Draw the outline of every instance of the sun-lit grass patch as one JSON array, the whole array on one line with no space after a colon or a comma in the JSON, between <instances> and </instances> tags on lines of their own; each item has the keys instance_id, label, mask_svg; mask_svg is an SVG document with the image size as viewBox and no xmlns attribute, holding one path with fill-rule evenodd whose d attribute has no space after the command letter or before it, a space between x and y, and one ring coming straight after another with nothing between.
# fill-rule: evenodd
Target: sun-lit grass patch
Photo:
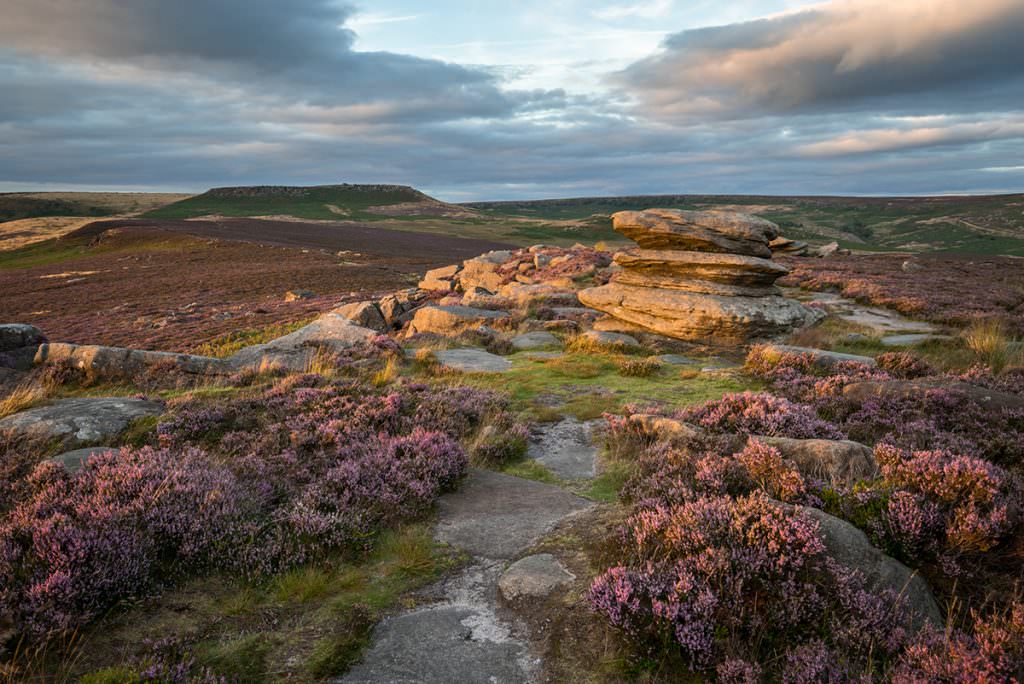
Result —
<instances>
[{"instance_id":1,"label":"sun-lit grass patch","mask_svg":"<svg viewBox=\"0 0 1024 684\"><path fill-rule=\"evenodd\" d=\"M994 374L998 375L1016 358L1020 358L1019 343L1011 333L1005 322L1000 319L993 318L978 321L965 330L963 334L964 343Z\"/></svg>"},{"instance_id":2,"label":"sun-lit grass patch","mask_svg":"<svg viewBox=\"0 0 1024 684\"><path fill-rule=\"evenodd\" d=\"M15 413L29 409L46 401L53 393L54 388L48 384L36 379L31 379L18 385L6 396L0 399L0 419Z\"/></svg>"},{"instance_id":3,"label":"sun-lit grass patch","mask_svg":"<svg viewBox=\"0 0 1024 684\"><path fill-rule=\"evenodd\" d=\"M306 318L295 322L281 323L259 328L251 328L230 332L198 345L193 352L198 355L207 356L218 358L228 357L246 347L265 343L282 336L292 333L310 323L314 319Z\"/></svg>"}]
</instances>

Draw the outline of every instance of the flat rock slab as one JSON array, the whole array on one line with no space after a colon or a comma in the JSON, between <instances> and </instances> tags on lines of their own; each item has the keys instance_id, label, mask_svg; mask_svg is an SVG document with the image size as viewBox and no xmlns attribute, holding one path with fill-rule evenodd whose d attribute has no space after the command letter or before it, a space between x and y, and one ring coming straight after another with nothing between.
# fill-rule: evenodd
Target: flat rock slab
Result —
<instances>
[{"instance_id":1,"label":"flat rock slab","mask_svg":"<svg viewBox=\"0 0 1024 684\"><path fill-rule=\"evenodd\" d=\"M301 371L306 368L318 348L324 348L335 353L370 344L379 333L353 323L344 316L336 313L326 313L308 325L294 332L266 343L245 348L229 358L229 364L237 368L258 367L262 364L277 365L288 369Z\"/></svg>"},{"instance_id":2,"label":"flat rock slab","mask_svg":"<svg viewBox=\"0 0 1024 684\"><path fill-rule=\"evenodd\" d=\"M528 448L527 456L536 460L557 476L564 479L580 479L593 478L596 473L597 448L593 442L593 428L598 421L581 422L574 418L567 418L557 423L543 424L537 428Z\"/></svg>"},{"instance_id":3,"label":"flat rock slab","mask_svg":"<svg viewBox=\"0 0 1024 684\"><path fill-rule=\"evenodd\" d=\"M479 563L436 588L442 602L386 619L373 631L372 644L360 662L337 682L348 684L506 684L515 684L536 681L537 662L530 655L526 638L519 634L515 626L500 619L495 613L497 577L501 569L499 563Z\"/></svg>"},{"instance_id":4,"label":"flat rock slab","mask_svg":"<svg viewBox=\"0 0 1024 684\"><path fill-rule=\"evenodd\" d=\"M53 457L50 460L60 464L67 472L72 474L78 471L85 465L89 458L95 455L104 455L117 451L116 449L101 447L92 447L68 451Z\"/></svg>"},{"instance_id":5,"label":"flat rock slab","mask_svg":"<svg viewBox=\"0 0 1024 684\"><path fill-rule=\"evenodd\" d=\"M556 336L549 332L545 331L538 331L521 334L511 339L511 343L514 349L523 351L543 349L553 347L561 347L561 342Z\"/></svg>"},{"instance_id":6,"label":"flat rock slab","mask_svg":"<svg viewBox=\"0 0 1024 684\"><path fill-rule=\"evenodd\" d=\"M814 363L820 367L826 368L841 362L854 362L873 367L877 365L875 359L870 357L813 348L779 344L768 345L768 349L781 354L789 354L810 355L813 359Z\"/></svg>"},{"instance_id":7,"label":"flat rock slab","mask_svg":"<svg viewBox=\"0 0 1024 684\"><path fill-rule=\"evenodd\" d=\"M491 559L510 559L529 548L564 517L592 506L592 502L569 493L556 486L523 479L485 470L473 469L457 491L442 497L439 502L440 515L435 537L439 540L476 556Z\"/></svg>"},{"instance_id":8,"label":"flat rock slab","mask_svg":"<svg viewBox=\"0 0 1024 684\"><path fill-rule=\"evenodd\" d=\"M653 357L663 364L679 366L688 365L695 365L699 362L695 360L678 354L664 354Z\"/></svg>"},{"instance_id":9,"label":"flat rock slab","mask_svg":"<svg viewBox=\"0 0 1024 684\"><path fill-rule=\"evenodd\" d=\"M638 348L642 345L633 337L627 334L614 332L595 330L591 330L584 333L583 337L588 340L599 345L614 347Z\"/></svg>"},{"instance_id":10,"label":"flat rock slab","mask_svg":"<svg viewBox=\"0 0 1024 684\"><path fill-rule=\"evenodd\" d=\"M76 398L60 400L50 405L30 409L0 420L0 433L8 432L29 437L47 440L56 439L66 444L102 442L119 434L134 420L143 417L160 415L164 410L164 405L160 402L129 398L114 397L110 398Z\"/></svg>"},{"instance_id":11,"label":"flat rock slab","mask_svg":"<svg viewBox=\"0 0 1024 684\"><path fill-rule=\"evenodd\" d=\"M910 334L891 335L883 337L878 341L884 346L894 347L899 346L911 346L934 340L949 340L953 337L946 335L939 335L924 333L914 333Z\"/></svg>"},{"instance_id":12,"label":"flat rock slab","mask_svg":"<svg viewBox=\"0 0 1024 684\"><path fill-rule=\"evenodd\" d=\"M523 558L510 566L500 579L498 585L503 597L510 601L522 598L542 598L548 596L556 589L572 582L576 578L552 554L538 554Z\"/></svg>"},{"instance_id":13,"label":"flat rock slab","mask_svg":"<svg viewBox=\"0 0 1024 684\"><path fill-rule=\"evenodd\" d=\"M810 297L810 301L818 302L839 318L869 328L878 333L934 333L937 327L927 322L910 320L893 311L875 307L867 307L835 293L823 292L815 293Z\"/></svg>"},{"instance_id":14,"label":"flat rock slab","mask_svg":"<svg viewBox=\"0 0 1024 684\"><path fill-rule=\"evenodd\" d=\"M492 354L482 349L448 349L435 351L434 356L442 367L467 373L496 373L505 372L511 369L512 363L506 358Z\"/></svg>"}]
</instances>

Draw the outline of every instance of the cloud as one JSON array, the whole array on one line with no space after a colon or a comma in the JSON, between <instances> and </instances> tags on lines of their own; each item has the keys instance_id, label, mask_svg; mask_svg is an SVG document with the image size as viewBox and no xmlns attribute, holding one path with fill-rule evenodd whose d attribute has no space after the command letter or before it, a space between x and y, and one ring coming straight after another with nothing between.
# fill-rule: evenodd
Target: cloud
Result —
<instances>
[{"instance_id":1,"label":"cloud","mask_svg":"<svg viewBox=\"0 0 1024 684\"><path fill-rule=\"evenodd\" d=\"M446 118L509 116L528 98L525 94L504 92L493 73L444 62L384 52L354 51L355 33L344 25L353 18L354 9L330 0L293 0L286 3L269 0L70 0L7 0L0 28L0 43L21 55L118 71L122 79L144 83L156 78L190 79L192 88L226 87L249 91L259 98L275 98L328 106L387 102L390 113L400 119L413 112Z\"/></svg>"},{"instance_id":2,"label":"cloud","mask_svg":"<svg viewBox=\"0 0 1024 684\"><path fill-rule=\"evenodd\" d=\"M1024 2L1009 0L835 0L801 11L730 25L689 30L669 36L658 54L640 61L613 76L614 83L638 97L647 113L673 121L702 116L740 117L774 113L800 113L885 107L912 111L936 100L918 100L918 95L989 98L1019 106L1024 92L1024 40Z\"/></svg>"},{"instance_id":3,"label":"cloud","mask_svg":"<svg viewBox=\"0 0 1024 684\"><path fill-rule=\"evenodd\" d=\"M828 139L799 146L796 151L800 155L812 157L828 157L879 152L888 152L915 148L962 144L981 143L1003 139L1024 140L1024 117L1016 117L1008 120L953 124L946 126L928 126L904 128L892 128L850 132Z\"/></svg>"},{"instance_id":4,"label":"cloud","mask_svg":"<svg viewBox=\"0 0 1024 684\"><path fill-rule=\"evenodd\" d=\"M613 21L631 18L639 18L650 19L668 16L673 8L674 0L650 0L646 2L638 2L630 4L608 6L592 12L594 17L607 21Z\"/></svg>"}]
</instances>

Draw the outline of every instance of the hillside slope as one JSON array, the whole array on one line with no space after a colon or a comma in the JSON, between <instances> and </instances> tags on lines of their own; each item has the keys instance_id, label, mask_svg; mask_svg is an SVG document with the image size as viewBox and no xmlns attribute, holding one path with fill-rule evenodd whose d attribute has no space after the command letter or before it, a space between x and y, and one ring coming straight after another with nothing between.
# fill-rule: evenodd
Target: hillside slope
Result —
<instances>
[{"instance_id":1,"label":"hillside slope","mask_svg":"<svg viewBox=\"0 0 1024 684\"><path fill-rule=\"evenodd\" d=\"M109 217L149 211L161 206L187 198L187 194L174 193L66 192L27 192L23 193L0 193L0 223L15 220L46 217Z\"/></svg>"},{"instance_id":2,"label":"hillside slope","mask_svg":"<svg viewBox=\"0 0 1024 684\"><path fill-rule=\"evenodd\" d=\"M408 186L340 184L308 187L286 186L258 186L214 188L203 194L148 212L146 218L185 219L211 216L222 217L288 217L313 220L351 220L370 221L391 218L474 218L478 214L473 210L442 202Z\"/></svg>"},{"instance_id":3,"label":"hillside slope","mask_svg":"<svg viewBox=\"0 0 1024 684\"><path fill-rule=\"evenodd\" d=\"M842 197L690 195L660 195L650 196L603 197L502 202L479 202L465 205L492 217L527 217L535 219L601 221L616 211L657 207L692 209L715 208L753 213L778 223L787 237L818 242L837 241L843 246L863 250L942 251L1024 255L1024 195L880 198Z\"/></svg>"}]
</instances>

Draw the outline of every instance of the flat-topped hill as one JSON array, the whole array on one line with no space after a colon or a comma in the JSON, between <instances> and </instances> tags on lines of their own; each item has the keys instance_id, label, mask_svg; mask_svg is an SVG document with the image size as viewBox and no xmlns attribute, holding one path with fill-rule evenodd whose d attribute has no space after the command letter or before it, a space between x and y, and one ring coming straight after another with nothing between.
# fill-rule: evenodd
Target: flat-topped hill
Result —
<instances>
[{"instance_id":1,"label":"flat-topped hill","mask_svg":"<svg viewBox=\"0 0 1024 684\"><path fill-rule=\"evenodd\" d=\"M292 186L250 186L214 188L200 195L157 209L146 214L150 218L185 219L211 216L224 217L288 217L313 220L378 220L397 217L405 218L432 217L466 218L476 216L476 211L442 202L408 186L380 184L337 184L310 187Z\"/></svg>"}]
</instances>

